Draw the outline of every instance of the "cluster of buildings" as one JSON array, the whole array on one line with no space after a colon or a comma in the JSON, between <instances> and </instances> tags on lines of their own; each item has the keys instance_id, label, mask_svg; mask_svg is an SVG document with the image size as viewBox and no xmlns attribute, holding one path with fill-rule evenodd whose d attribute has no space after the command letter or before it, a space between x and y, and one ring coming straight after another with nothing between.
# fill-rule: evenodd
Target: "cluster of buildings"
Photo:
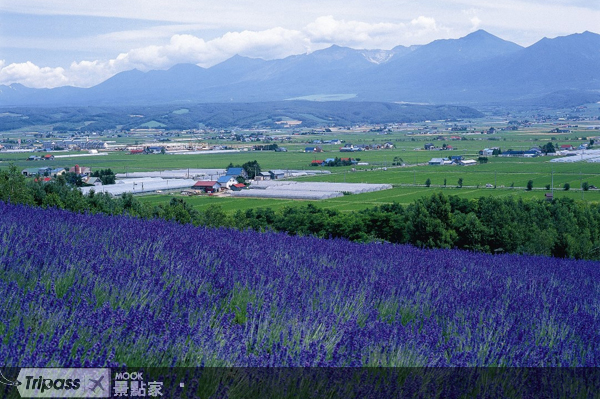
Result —
<instances>
[{"instance_id":1,"label":"cluster of buildings","mask_svg":"<svg viewBox=\"0 0 600 399\"><path fill-rule=\"evenodd\" d=\"M370 144L360 145L346 144L338 150L341 152L356 152L372 150L388 149L392 149L396 146L389 142L382 144ZM305 153L319 153L324 152L323 148L320 146L307 146L304 150ZM331 142L327 141L322 142L324 144L331 144L342 143L338 140L332 140ZM321 141L314 141L320 143Z\"/></svg>"},{"instance_id":2,"label":"cluster of buildings","mask_svg":"<svg viewBox=\"0 0 600 399\"><path fill-rule=\"evenodd\" d=\"M435 146L433 143L427 143L424 145L424 149L427 150L433 151L434 150L449 150L447 151L455 150L455 148L451 145L444 144L440 147Z\"/></svg>"},{"instance_id":3,"label":"cluster of buildings","mask_svg":"<svg viewBox=\"0 0 600 399\"><path fill-rule=\"evenodd\" d=\"M464 156L452 156L448 158L433 158L429 161L428 165L451 165L468 166L472 166L477 164L477 160L464 159Z\"/></svg>"},{"instance_id":4,"label":"cluster of buildings","mask_svg":"<svg viewBox=\"0 0 600 399\"><path fill-rule=\"evenodd\" d=\"M197 181L191 188L191 190L186 190L182 191L182 194L187 195L193 195L201 193L217 193L225 190L238 191L245 189L246 185L240 182L240 180L244 181L249 178L247 172L242 167L230 167L227 170L225 175L220 177L216 180L204 181ZM253 178L257 181L274 180L285 178L285 172L282 170L271 170L267 172L260 172ZM243 179L237 179L241 177Z\"/></svg>"},{"instance_id":5,"label":"cluster of buildings","mask_svg":"<svg viewBox=\"0 0 600 399\"><path fill-rule=\"evenodd\" d=\"M358 164L358 161L352 158L328 158L324 160L313 160L310 165L313 166L347 166L354 165Z\"/></svg>"},{"instance_id":6,"label":"cluster of buildings","mask_svg":"<svg viewBox=\"0 0 600 399\"><path fill-rule=\"evenodd\" d=\"M94 177L91 176L91 168L83 166L76 165L73 167L61 168L63 167L56 168L48 167L26 168L21 171L24 176L31 177L41 177L45 182L52 180L52 179L66 174L72 172L82 179L85 184L92 185L102 185L100 178Z\"/></svg>"}]
</instances>

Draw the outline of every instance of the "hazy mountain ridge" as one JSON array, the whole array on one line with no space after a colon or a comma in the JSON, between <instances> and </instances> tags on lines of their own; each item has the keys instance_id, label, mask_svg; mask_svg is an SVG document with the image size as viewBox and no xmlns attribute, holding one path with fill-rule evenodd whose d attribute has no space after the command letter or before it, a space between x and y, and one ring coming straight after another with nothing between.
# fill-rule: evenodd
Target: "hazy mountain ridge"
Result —
<instances>
[{"instance_id":1,"label":"hazy mountain ridge","mask_svg":"<svg viewBox=\"0 0 600 399\"><path fill-rule=\"evenodd\" d=\"M555 92L572 93L573 98L583 98L579 92L600 92L600 35L588 32L550 39L545 38L526 48L479 30L459 39L437 40L426 45L409 47L399 46L391 50L357 50L335 45L323 50L269 61L236 56L210 68L203 68L189 64L176 65L168 70L142 72L134 70L120 73L100 84L88 89L65 87L54 89L31 89L20 85L0 86L0 106L46 105L108 105L278 101L313 95L351 93L356 95L353 101L417 102L467 104L471 105L520 101L547 103L548 96Z\"/></svg>"},{"instance_id":2,"label":"hazy mountain ridge","mask_svg":"<svg viewBox=\"0 0 600 399\"><path fill-rule=\"evenodd\" d=\"M158 124L163 128L180 130L197 128L200 122L208 127L238 127L249 128L257 126L277 128L282 128L281 121L291 119L301 121L303 127L329 125L346 126L356 124L366 124L408 122L415 122L427 120L460 120L483 117L482 113L470 107L446 105L423 105L368 102L352 102L330 101L322 103L311 101L282 101L278 102L232 103L202 103L186 106L183 112L178 112L182 108L171 105L143 106L49 107L15 107L0 109L0 114L5 113L0 119L0 131L39 126L51 126L58 131L95 131L111 129L129 129L145 127L147 123Z\"/></svg>"}]
</instances>

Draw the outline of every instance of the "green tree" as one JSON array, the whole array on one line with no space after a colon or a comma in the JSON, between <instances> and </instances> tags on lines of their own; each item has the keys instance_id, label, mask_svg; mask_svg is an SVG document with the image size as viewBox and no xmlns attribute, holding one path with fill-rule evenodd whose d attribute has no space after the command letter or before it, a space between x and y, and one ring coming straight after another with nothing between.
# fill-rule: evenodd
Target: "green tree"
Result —
<instances>
[{"instance_id":1,"label":"green tree","mask_svg":"<svg viewBox=\"0 0 600 399\"><path fill-rule=\"evenodd\" d=\"M72 186L80 187L84 184L82 179L81 176L80 176L73 172L68 172L63 176L65 176L66 182Z\"/></svg>"},{"instance_id":2,"label":"green tree","mask_svg":"<svg viewBox=\"0 0 600 399\"><path fill-rule=\"evenodd\" d=\"M414 203L409 205L406 212L407 218L407 234L409 242L414 245L421 247L438 248L452 248L457 238L457 234L452 227L452 216L450 203L446 197L441 193L432 195L432 197L418 200Z\"/></svg>"},{"instance_id":3,"label":"green tree","mask_svg":"<svg viewBox=\"0 0 600 399\"><path fill-rule=\"evenodd\" d=\"M456 246L459 248L480 251L489 252L489 247L485 244L486 238L489 234L488 230L481 222L474 212L470 212L466 214L460 212L456 212L453 224L457 235Z\"/></svg>"},{"instance_id":4,"label":"green tree","mask_svg":"<svg viewBox=\"0 0 600 399\"><path fill-rule=\"evenodd\" d=\"M565 183L563 187L564 190L567 191L570 189L570 185L569 183Z\"/></svg>"},{"instance_id":5,"label":"green tree","mask_svg":"<svg viewBox=\"0 0 600 399\"><path fill-rule=\"evenodd\" d=\"M458 179L458 187L461 188L462 188L463 184L463 179L462 177Z\"/></svg>"},{"instance_id":6,"label":"green tree","mask_svg":"<svg viewBox=\"0 0 600 399\"><path fill-rule=\"evenodd\" d=\"M545 154L551 153L555 153L556 151L554 146L552 142L549 142L547 143L541 147L542 152Z\"/></svg>"},{"instance_id":7,"label":"green tree","mask_svg":"<svg viewBox=\"0 0 600 399\"><path fill-rule=\"evenodd\" d=\"M211 204L202 212L195 217L199 222L202 225L210 227L228 227L233 224L228 215L222 208L221 206L217 205Z\"/></svg>"},{"instance_id":8,"label":"green tree","mask_svg":"<svg viewBox=\"0 0 600 399\"><path fill-rule=\"evenodd\" d=\"M404 162L402 158L397 156L393 158L393 162L392 165L395 166L400 166L404 164Z\"/></svg>"},{"instance_id":9,"label":"green tree","mask_svg":"<svg viewBox=\"0 0 600 399\"><path fill-rule=\"evenodd\" d=\"M431 182L430 178L428 178L425 183L426 187L430 187L431 186Z\"/></svg>"},{"instance_id":10,"label":"green tree","mask_svg":"<svg viewBox=\"0 0 600 399\"><path fill-rule=\"evenodd\" d=\"M51 207L64 208L64 205L61 199L58 194L54 193L49 193L51 194L46 195L42 204L42 206Z\"/></svg>"},{"instance_id":11,"label":"green tree","mask_svg":"<svg viewBox=\"0 0 600 399\"><path fill-rule=\"evenodd\" d=\"M589 184L588 182L584 182L583 181L582 186L583 191L588 191L589 189Z\"/></svg>"},{"instance_id":12,"label":"green tree","mask_svg":"<svg viewBox=\"0 0 600 399\"><path fill-rule=\"evenodd\" d=\"M246 172L248 176L249 179L254 179L256 175L260 174L262 170L259 164L255 159L254 161L250 161L245 163L241 166Z\"/></svg>"},{"instance_id":13,"label":"green tree","mask_svg":"<svg viewBox=\"0 0 600 399\"><path fill-rule=\"evenodd\" d=\"M527 191L531 191L533 187L533 180L529 180L527 183L526 189Z\"/></svg>"},{"instance_id":14,"label":"green tree","mask_svg":"<svg viewBox=\"0 0 600 399\"><path fill-rule=\"evenodd\" d=\"M34 205L34 199L32 194L25 183L25 176L21 174L16 165L10 164L8 168L0 171L0 200L17 204L18 203Z\"/></svg>"},{"instance_id":15,"label":"green tree","mask_svg":"<svg viewBox=\"0 0 600 399\"><path fill-rule=\"evenodd\" d=\"M99 177L103 185L106 185L115 184L116 181L114 172L109 168L105 170L103 169L96 171L92 173L92 177Z\"/></svg>"}]
</instances>

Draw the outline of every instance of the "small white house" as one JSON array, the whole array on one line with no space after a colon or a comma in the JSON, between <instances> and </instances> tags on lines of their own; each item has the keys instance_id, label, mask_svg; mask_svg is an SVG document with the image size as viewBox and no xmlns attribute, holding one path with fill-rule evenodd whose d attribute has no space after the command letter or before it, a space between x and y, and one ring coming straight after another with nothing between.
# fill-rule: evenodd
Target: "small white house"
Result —
<instances>
[{"instance_id":1,"label":"small white house","mask_svg":"<svg viewBox=\"0 0 600 399\"><path fill-rule=\"evenodd\" d=\"M429 161L429 165L444 165L445 161L445 159L443 158L433 158Z\"/></svg>"},{"instance_id":2,"label":"small white house","mask_svg":"<svg viewBox=\"0 0 600 399\"><path fill-rule=\"evenodd\" d=\"M235 177L226 175L219 178L217 181L220 184L221 188L225 188L229 189L234 185L238 183Z\"/></svg>"},{"instance_id":3,"label":"small white house","mask_svg":"<svg viewBox=\"0 0 600 399\"><path fill-rule=\"evenodd\" d=\"M460 162L459 160L459 165L464 166L472 166L477 164L477 161L475 160L461 160Z\"/></svg>"}]
</instances>

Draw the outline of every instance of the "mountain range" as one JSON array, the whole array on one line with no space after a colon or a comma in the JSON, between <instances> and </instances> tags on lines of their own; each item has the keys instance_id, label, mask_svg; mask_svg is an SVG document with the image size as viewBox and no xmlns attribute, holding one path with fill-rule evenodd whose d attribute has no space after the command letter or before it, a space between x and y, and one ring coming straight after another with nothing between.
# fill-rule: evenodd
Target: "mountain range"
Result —
<instances>
[{"instance_id":1,"label":"mountain range","mask_svg":"<svg viewBox=\"0 0 600 399\"><path fill-rule=\"evenodd\" d=\"M600 101L600 35L588 32L549 39L545 38L526 48L480 30L458 39L437 40L426 45L409 47L399 46L389 50L360 50L336 46L311 53L274 60L266 60L235 56L213 67L205 68L190 64L178 64L169 69L144 72L133 70L120 73L91 88L62 87L53 89L33 89L17 84L0 87L0 106L136 105L279 101L292 99L309 100L338 99L362 101L479 105L490 104L575 105L580 102Z\"/></svg>"}]
</instances>

